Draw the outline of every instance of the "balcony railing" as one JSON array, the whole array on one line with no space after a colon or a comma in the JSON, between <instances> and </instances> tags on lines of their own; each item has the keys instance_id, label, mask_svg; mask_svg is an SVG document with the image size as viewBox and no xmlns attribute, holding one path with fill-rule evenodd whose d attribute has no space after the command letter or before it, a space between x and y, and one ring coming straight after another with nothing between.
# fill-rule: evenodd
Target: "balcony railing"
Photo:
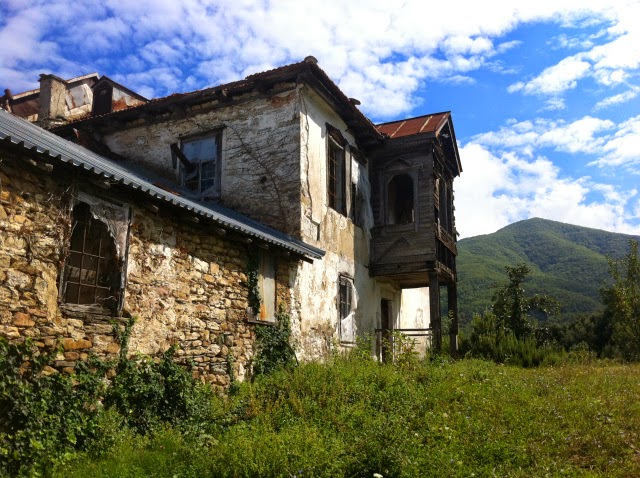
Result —
<instances>
[{"instance_id":1,"label":"balcony railing","mask_svg":"<svg viewBox=\"0 0 640 478\"><path fill-rule=\"evenodd\" d=\"M423 358L431 347L433 334L431 328L422 328L418 329L375 329L376 345L375 351L377 359L382 362L390 362L395 360L399 354L410 352L415 352L419 358Z\"/></svg>"}]
</instances>

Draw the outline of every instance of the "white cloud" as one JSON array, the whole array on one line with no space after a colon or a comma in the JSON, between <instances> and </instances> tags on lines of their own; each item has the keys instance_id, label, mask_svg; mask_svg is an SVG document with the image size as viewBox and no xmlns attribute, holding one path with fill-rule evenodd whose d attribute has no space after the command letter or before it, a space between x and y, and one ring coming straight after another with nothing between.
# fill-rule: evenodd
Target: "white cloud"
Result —
<instances>
[{"instance_id":1,"label":"white cloud","mask_svg":"<svg viewBox=\"0 0 640 478\"><path fill-rule=\"evenodd\" d=\"M625 91L625 92L608 97L600 101L595 105L594 109L598 110L629 101L637 97L640 92L640 88L636 87L631 87L632 89Z\"/></svg>"},{"instance_id":2,"label":"white cloud","mask_svg":"<svg viewBox=\"0 0 640 478\"><path fill-rule=\"evenodd\" d=\"M636 116L620 124L615 134L606 143L603 147L605 156L589 164L609 168L622 166L628 171L637 173L640 168L640 116Z\"/></svg>"},{"instance_id":3,"label":"white cloud","mask_svg":"<svg viewBox=\"0 0 640 478\"><path fill-rule=\"evenodd\" d=\"M507 153L497 156L483 145L472 142L460 149L465 167L464 174L454 182L456 194L456 223L462 238L490 233L513 222L533 217L542 217L553 220L624 233L640 234L640 226L637 221L639 209L635 190L624 192L614 185L595 183L587 177L574 179L561 177L560 170L545 158L524 159L512 153ZM601 200L589 199L589 195L594 192L601 193Z\"/></svg>"},{"instance_id":4,"label":"white cloud","mask_svg":"<svg viewBox=\"0 0 640 478\"><path fill-rule=\"evenodd\" d=\"M0 24L0 64L15 74L4 77L14 82L9 86L16 91L37 86L37 79L27 74L34 70L51 71L61 74L69 70L71 76L82 73L83 62L65 63L64 56L77 55L94 58L88 68L92 70L98 65L106 65L104 73L114 75L109 69L116 65L123 75L130 73L118 56L124 50L146 64L146 69L162 67L169 62L180 62L183 80L192 75L201 85L218 83L314 55L348 95L360 98L367 113L377 118L398 115L413 108L412 96L426 79L471 81L473 72L484 67L494 69L501 64L497 56L517 46L518 40L499 42L500 38L523 22L548 21L571 25L587 21L619 20L622 4L606 5L596 0L569 0L561 2L500 3L491 8L477 1L456 1L445 4L426 4L420 0L408 0L399 5L383 0L371 0L366 3L329 0L322 2L285 0L274 2L259 0L186 0L179 2L164 0L108 0L103 5L87 0L34 0L30 2L10 0L0 8L7 20ZM540 88L557 91L577 80L564 71L549 72ZM149 75L149 83L141 86L163 95L173 92L162 88L174 82L155 84ZM592 62L604 63L607 52L594 51ZM610 35L624 36L625 26ZM402 74L405 80L398 83L391 78ZM429 28L425 28L424 18L429 18ZM502 67L508 73L516 70Z\"/></svg>"},{"instance_id":5,"label":"white cloud","mask_svg":"<svg viewBox=\"0 0 640 478\"><path fill-rule=\"evenodd\" d=\"M577 81L587 75L591 65L576 55L563 59L557 64L546 69L537 77L527 82L518 82L508 87L508 91L512 93L517 91L521 91L525 94L530 94L555 95L577 86Z\"/></svg>"},{"instance_id":6,"label":"white cloud","mask_svg":"<svg viewBox=\"0 0 640 478\"><path fill-rule=\"evenodd\" d=\"M541 118L519 122L512 121L497 131L485 133L475 136L471 141L502 151L516 151L520 154L531 157L538 148L549 148L568 153L597 153L605 144L608 137L599 134L615 129L615 124L609 120L605 120L588 116L586 116L569 124L562 121L553 121Z\"/></svg>"}]
</instances>

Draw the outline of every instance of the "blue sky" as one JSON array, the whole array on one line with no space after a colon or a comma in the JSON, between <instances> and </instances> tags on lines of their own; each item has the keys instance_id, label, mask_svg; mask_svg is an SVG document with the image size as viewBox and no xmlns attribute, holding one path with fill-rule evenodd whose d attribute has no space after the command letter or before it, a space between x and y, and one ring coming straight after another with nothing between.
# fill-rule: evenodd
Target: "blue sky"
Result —
<instances>
[{"instance_id":1,"label":"blue sky","mask_svg":"<svg viewBox=\"0 0 640 478\"><path fill-rule=\"evenodd\" d=\"M135 0L76 1L64 0L2 0L0 10L0 86L16 93L37 87L39 73L54 73L66 79L92 72L107 75L149 98L220 84L313 55L347 95L362 100L361 108L375 123L446 110L452 110L464 172L455 184L457 225L462 237L488 233L517 220L539 217L613 231L640 234L640 0L458 1L443 2L371 0L362 1L250 0Z\"/></svg>"}]
</instances>

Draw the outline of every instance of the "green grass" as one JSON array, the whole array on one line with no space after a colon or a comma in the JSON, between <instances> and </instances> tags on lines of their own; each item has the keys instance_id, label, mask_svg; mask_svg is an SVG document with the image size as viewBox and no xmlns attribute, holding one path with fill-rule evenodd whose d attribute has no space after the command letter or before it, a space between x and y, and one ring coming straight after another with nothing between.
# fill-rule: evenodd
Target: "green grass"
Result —
<instances>
[{"instance_id":1,"label":"green grass","mask_svg":"<svg viewBox=\"0 0 640 478\"><path fill-rule=\"evenodd\" d=\"M640 477L640 366L596 362L535 369L521 369L468 359L454 363L435 363L402 369L369 361L338 358L326 364L308 363L290 372L281 372L241 386L236 395L219 401L204 435L188 436L167 427L144 439L114 425L107 445L100 448L101 454L85 455L53 473L57 477L163 478L212 477L372 477L375 472L387 477L581 476Z\"/></svg>"}]
</instances>

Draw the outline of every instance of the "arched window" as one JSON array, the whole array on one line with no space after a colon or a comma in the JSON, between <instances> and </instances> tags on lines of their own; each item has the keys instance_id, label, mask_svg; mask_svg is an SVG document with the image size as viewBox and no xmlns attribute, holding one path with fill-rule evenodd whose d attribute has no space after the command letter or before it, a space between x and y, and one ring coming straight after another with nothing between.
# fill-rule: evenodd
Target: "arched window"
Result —
<instances>
[{"instance_id":1,"label":"arched window","mask_svg":"<svg viewBox=\"0 0 640 478\"><path fill-rule=\"evenodd\" d=\"M65 265L62 298L63 302L71 304L98 305L112 310L117 307L120 294L118 258L114 239L109 232L107 225L93 217L88 204L81 202L74 207L73 214L73 226L69 254Z\"/></svg>"},{"instance_id":2,"label":"arched window","mask_svg":"<svg viewBox=\"0 0 640 478\"><path fill-rule=\"evenodd\" d=\"M414 180L410 175L405 173L394 176L389 182L387 188L387 224L407 224L415 222Z\"/></svg>"}]
</instances>

